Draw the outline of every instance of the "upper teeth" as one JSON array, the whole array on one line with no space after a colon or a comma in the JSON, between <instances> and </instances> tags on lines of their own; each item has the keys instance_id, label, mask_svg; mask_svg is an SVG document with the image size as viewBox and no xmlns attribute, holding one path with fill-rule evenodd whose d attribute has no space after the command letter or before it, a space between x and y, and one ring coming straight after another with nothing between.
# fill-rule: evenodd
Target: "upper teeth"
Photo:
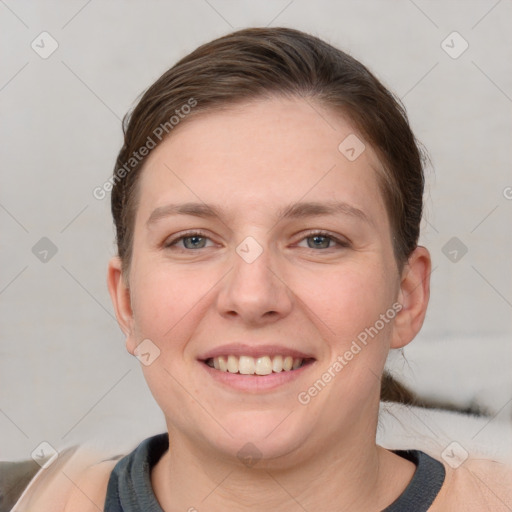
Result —
<instances>
[{"instance_id":1,"label":"upper teeth","mask_svg":"<svg viewBox=\"0 0 512 512\"><path fill-rule=\"evenodd\" d=\"M303 362L303 358L294 358L291 356L284 357L280 355L274 356L264 356L256 358L249 356L241 356L239 357L232 355L220 356L206 361L209 366L213 366L215 369L226 372L243 374L248 375L267 375L276 372L295 370L301 366Z\"/></svg>"}]
</instances>

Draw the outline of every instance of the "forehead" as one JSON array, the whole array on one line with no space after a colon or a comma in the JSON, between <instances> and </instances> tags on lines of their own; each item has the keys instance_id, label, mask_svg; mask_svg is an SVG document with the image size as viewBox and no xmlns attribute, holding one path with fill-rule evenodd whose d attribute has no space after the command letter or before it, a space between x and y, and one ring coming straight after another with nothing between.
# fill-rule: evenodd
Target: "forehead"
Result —
<instances>
[{"instance_id":1,"label":"forehead","mask_svg":"<svg viewBox=\"0 0 512 512\"><path fill-rule=\"evenodd\" d=\"M153 150L146 160L140 181L140 211L146 220L151 213L148 209L161 206L176 199L211 202L227 206L266 208L275 203L277 209L302 198L312 201L343 200L378 216L383 213L383 204L377 179L381 165L374 151L345 117L322 107L311 100L274 98L237 105L227 110L204 112L177 126L168 138Z\"/></svg>"}]
</instances>

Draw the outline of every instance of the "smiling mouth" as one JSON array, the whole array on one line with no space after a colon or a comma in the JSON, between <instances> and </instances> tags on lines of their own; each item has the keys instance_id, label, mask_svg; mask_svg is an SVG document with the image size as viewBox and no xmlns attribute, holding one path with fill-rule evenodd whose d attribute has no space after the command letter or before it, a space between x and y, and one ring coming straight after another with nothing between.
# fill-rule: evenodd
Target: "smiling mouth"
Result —
<instances>
[{"instance_id":1,"label":"smiling mouth","mask_svg":"<svg viewBox=\"0 0 512 512\"><path fill-rule=\"evenodd\" d=\"M216 370L223 372L244 375L248 375L265 376L273 373L290 372L298 369L312 363L315 359L311 358L306 359L280 355L272 356L265 356L259 357L227 355L207 359L203 361L206 365Z\"/></svg>"}]
</instances>

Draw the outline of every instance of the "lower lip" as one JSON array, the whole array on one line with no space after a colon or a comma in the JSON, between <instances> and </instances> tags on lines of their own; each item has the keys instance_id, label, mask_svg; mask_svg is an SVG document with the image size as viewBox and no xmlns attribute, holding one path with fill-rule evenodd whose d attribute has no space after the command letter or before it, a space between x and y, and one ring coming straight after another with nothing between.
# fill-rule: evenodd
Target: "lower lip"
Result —
<instances>
[{"instance_id":1,"label":"lower lip","mask_svg":"<svg viewBox=\"0 0 512 512\"><path fill-rule=\"evenodd\" d=\"M202 362L200 364L214 380L230 388L233 388L241 391L257 393L274 390L280 387L290 383L299 378L314 365L314 361L295 370L278 372L263 376L255 375L246 375L221 371L217 370Z\"/></svg>"}]
</instances>

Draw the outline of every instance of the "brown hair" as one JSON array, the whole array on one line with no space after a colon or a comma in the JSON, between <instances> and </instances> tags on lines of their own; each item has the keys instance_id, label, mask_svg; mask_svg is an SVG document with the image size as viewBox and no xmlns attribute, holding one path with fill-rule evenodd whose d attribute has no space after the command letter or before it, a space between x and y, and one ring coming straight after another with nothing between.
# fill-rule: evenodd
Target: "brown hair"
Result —
<instances>
[{"instance_id":1,"label":"brown hair","mask_svg":"<svg viewBox=\"0 0 512 512\"><path fill-rule=\"evenodd\" d=\"M376 152L384 167L384 172L379 174L380 185L390 220L396 261L400 270L417 244L421 220L424 182L423 167L424 156L410 128L405 110L399 99L395 98L364 65L349 55L314 36L289 28L248 28L231 33L201 46L183 58L161 76L144 94L132 112L128 113L123 120L124 144L118 155L114 172L111 205L115 225L118 253L123 263L123 274L127 283L132 254L134 224L138 201L138 182L146 157L139 156L162 141L178 122L186 122L202 112L231 106L240 102L279 95L308 98L347 117Z\"/></svg>"}]
</instances>

